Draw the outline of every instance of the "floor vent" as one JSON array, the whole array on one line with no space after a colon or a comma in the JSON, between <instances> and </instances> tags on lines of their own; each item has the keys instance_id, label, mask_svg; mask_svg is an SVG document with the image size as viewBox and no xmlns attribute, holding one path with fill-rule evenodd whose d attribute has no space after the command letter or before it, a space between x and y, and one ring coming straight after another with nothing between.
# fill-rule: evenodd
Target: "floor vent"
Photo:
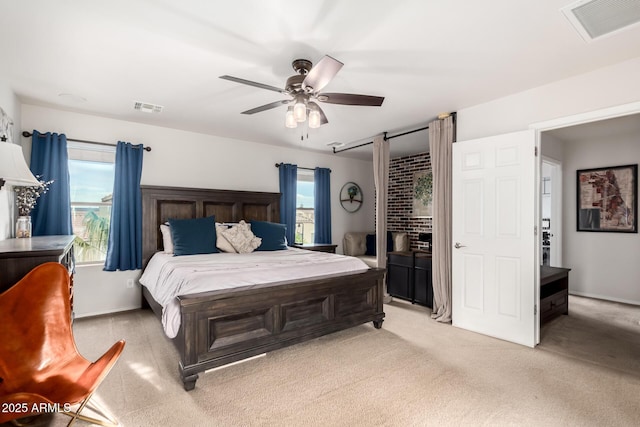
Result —
<instances>
[{"instance_id":1,"label":"floor vent","mask_svg":"<svg viewBox=\"0 0 640 427\"><path fill-rule=\"evenodd\" d=\"M134 109L142 112L149 113L161 113L164 107L162 106L149 103L134 101Z\"/></svg>"},{"instance_id":2,"label":"floor vent","mask_svg":"<svg viewBox=\"0 0 640 427\"><path fill-rule=\"evenodd\" d=\"M581 0L560 9L585 41L589 42L610 34L627 28L640 22L640 0Z\"/></svg>"}]
</instances>

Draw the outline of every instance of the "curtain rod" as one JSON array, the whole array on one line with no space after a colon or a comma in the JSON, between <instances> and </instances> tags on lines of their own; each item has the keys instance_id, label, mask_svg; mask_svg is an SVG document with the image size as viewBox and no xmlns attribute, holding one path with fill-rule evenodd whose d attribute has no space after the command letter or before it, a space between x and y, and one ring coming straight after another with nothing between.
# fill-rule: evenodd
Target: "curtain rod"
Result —
<instances>
[{"instance_id":1,"label":"curtain rod","mask_svg":"<svg viewBox=\"0 0 640 427\"><path fill-rule=\"evenodd\" d=\"M315 168L302 167L298 166L296 167L299 169L307 170L314 171L315 171ZM284 163L277 163L276 162L275 167L278 168ZM329 169L330 174L331 173L331 169Z\"/></svg>"},{"instance_id":2,"label":"curtain rod","mask_svg":"<svg viewBox=\"0 0 640 427\"><path fill-rule=\"evenodd\" d=\"M71 138L67 138L68 141L78 142L85 143L100 145L107 146L116 146L116 144L108 143L104 142L100 142L85 140L75 139ZM29 137L33 136L33 134L27 131L23 131L22 134L23 137ZM151 151L151 147L147 146L146 146L142 148L146 151Z\"/></svg>"},{"instance_id":3,"label":"curtain rod","mask_svg":"<svg viewBox=\"0 0 640 427\"><path fill-rule=\"evenodd\" d=\"M391 136L387 136L387 132L384 132L384 140L388 140L402 136L429 129L429 125L424 127L412 130ZM338 150L333 146L333 153L335 154L357 148L368 145L373 144L373 141L368 142ZM455 140L455 125L457 112L453 112L449 114L452 117L454 125L454 142Z\"/></svg>"}]
</instances>

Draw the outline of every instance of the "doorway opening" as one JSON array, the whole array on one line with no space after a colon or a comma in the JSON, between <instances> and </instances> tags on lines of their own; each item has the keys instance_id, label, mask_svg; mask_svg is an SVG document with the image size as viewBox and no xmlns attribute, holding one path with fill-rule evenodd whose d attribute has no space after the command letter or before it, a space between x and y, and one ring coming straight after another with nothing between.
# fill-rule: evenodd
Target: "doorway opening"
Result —
<instances>
[{"instance_id":1,"label":"doorway opening","mask_svg":"<svg viewBox=\"0 0 640 427\"><path fill-rule=\"evenodd\" d=\"M560 159L560 169L564 174L564 183L560 185L561 195L559 221L545 221L548 215L553 217L555 211L545 210L544 187L540 192L540 224L543 234L545 226L549 227L549 239L540 239L540 263L544 264L545 243L550 243L547 258L551 266L570 268L568 304L569 317L562 316L544 325L542 333L542 344L552 343L563 333L569 333L571 328L590 325L581 311L586 307L594 311L607 308L607 316L623 319L613 323L618 325L629 319L620 307L628 308L632 318L640 319L640 294L629 278L640 274L640 266L625 257L637 240L637 234L604 232L581 232L576 229L577 190L576 171L584 168L613 166L640 162L640 147L637 143L637 138L640 133L640 102L531 126L538 130L541 153L540 179L543 188L545 183L544 178L550 175L548 161ZM636 328L633 332L629 330L618 332L631 335L637 340L640 331ZM553 247L558 247L557 254L561 257L554 261ZM624 347L626 340L619 340L618 345ZM553 209L554 204L552 200L547 209ZM553 238L562 240L554 245ZM551 188L548 198L554 194ZM552 177L547 184L552 184Z\"/></svg>"}]
</instances>

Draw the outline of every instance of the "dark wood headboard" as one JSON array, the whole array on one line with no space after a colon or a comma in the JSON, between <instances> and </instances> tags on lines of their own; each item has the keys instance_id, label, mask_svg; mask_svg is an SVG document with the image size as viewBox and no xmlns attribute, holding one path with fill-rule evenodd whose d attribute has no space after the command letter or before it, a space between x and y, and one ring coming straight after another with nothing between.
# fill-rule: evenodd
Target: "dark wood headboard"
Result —
<instances>
[{"instance_id":1,"label":"dark wood headboard","mask_svg":"<svg viewBox=\"0 0 640 427\"><path fill-rule=\"evenodd\" d=\"M162 248L162 236L160 230L160 225L170 219L202 218L214 215L217 222L232 222L256 220L275 222L280 222L280 193L223 190L154 186L141 186L142 198L143 228L143 267L145 267L152 255Z\"/></svg>"}]
</instances>

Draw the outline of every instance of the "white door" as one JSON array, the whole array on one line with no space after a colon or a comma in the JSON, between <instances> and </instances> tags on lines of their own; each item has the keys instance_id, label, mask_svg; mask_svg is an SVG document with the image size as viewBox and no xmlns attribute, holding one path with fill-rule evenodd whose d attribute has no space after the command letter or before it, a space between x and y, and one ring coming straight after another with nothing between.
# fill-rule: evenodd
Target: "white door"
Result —
<instances>
[{"instance_id":1,"label":"white door","mask_svg":"<svg viewBox=\"0 0 640 427\"><path fill-rule=\"evenodd\" d=\"M536 344L537 316L534 312L538 297L535 222L537 216L535 212L539 189L536 179L535 134L533 130L479 139L453 143L453 191L452 210L453 214L452 235L452 322L455 326L532 347Z\"/></svg>"}]
</instances>

